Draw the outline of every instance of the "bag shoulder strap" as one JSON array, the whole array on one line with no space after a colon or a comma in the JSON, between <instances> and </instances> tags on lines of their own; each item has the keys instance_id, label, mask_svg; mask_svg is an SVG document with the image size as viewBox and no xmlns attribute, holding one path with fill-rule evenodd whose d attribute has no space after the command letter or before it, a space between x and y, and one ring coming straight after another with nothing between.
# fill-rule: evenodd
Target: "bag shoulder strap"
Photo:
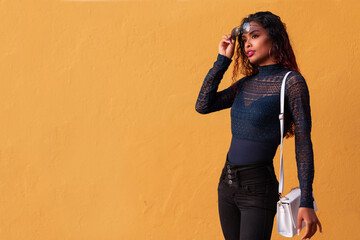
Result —
<instances>
[{"instance_id":1,"label":"bag shoulder strap","mask_svg":"<svg viewBox=\"0 0 360 240\"><path fill-rule=\"evenodd\" d=\"M278 191L280 195L280 198L283 191L284 182L283 163L283 149L284 121L284 108L285 88L285 84L287 76L293 71L288 71L290 72L287 72L283 79L281 88L280 101L280 115L279 113L280 127L281 132L280 139L281 144L280 161L280 178L278 190Z\"/></svg>"}]
</instances>

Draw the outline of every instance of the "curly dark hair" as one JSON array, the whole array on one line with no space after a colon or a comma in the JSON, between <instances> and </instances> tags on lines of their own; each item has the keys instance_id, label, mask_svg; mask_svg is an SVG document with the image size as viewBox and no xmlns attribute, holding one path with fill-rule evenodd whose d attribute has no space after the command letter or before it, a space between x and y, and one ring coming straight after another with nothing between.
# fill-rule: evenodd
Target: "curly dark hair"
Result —
<instances>
[{"instance_id":1,"label":"curly dark hair","mask_svg":"<svg viewBox=\"0 0 360 240\"><path fill-rule=\"evenodd\" d=\"M243 19L240 26L241 26L245 23L249 23L253 21L261 25L267 31L268 35L272 42L272 46L270 51L272 55L275 59L276 63L280 63L286 68L300 73L292 47L290 43L289 37L286 31L286 25L281 21L280 17L268 11L262 11L251 14L247 17ZM237 80L239 72L240 73L246 76L252 76L257 74L259 70L259 66L253 64L249 61L244 48L244 43L242 40L242 34L240 34L237 39L238 44L235 52L234 61L234 66L232 80L232 86ZM288 126L288 130L285 136L287 138L294 136L295 129L295 125L292 118L291 121L286 124ZM240 66L241 64L241 73L239 70Z\"/></svg>"}]
</instances>

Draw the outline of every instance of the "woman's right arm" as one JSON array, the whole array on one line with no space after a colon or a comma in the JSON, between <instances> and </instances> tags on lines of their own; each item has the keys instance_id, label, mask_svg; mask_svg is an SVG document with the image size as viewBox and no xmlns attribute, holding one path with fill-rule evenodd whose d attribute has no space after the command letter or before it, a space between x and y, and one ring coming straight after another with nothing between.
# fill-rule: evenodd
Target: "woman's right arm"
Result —
<instances>
[{"instance_id":1,"label":"woman's right arm","mask_svg":"<svg viewBox=\"0 0 360 240\"><path fill-rule=\"evenodd\" d=\"M234 53L235 40L231 39L230 33L229 35L224 35L221 40L218 47L219 49L219 53L215 62L213 66L209 71L205 78L196 102L195 108L198 113L205 114L221 110L227 108L231 107L235 97L236 97L236 93L240 80L233 85L222 91L217 92L218 87L222 79L224 74L232 61L231 59Z\"/></svg>"},{"instance_id":2,"label":"woman's right arm","mask_svg":"<svg viewBox=\"0 0 360 240\"><path fill-rule=\"evenodd\" d=\"M224 74L232 61L231 59L219 53L215 62L213 66L209 71L205 78L199 93L196 103L195 107L196 111L202 114L205 114L221 110L227 108L231 107L233 102L236 95L236 86L231 86L224 90L219 92L217 92L220 83L222 79ZM238 85L239 81L234 84Z\"/></svg>"}]
</instances>

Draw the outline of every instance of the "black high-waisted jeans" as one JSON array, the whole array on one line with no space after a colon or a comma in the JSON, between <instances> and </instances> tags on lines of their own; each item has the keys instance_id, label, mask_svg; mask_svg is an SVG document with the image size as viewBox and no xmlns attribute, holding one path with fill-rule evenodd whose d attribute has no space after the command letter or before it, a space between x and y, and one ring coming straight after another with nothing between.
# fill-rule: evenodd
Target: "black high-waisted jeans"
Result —
<instances>
[{"instance_id":1,"label":"black high-waisted jeans","mask_svg":"<svg viewBox=\"0 0 360 240\"><path fill-rule=\"evenodd\" d=\"M274 170L273 162L268 162L243 165L234 165L229 162L227 156L226 161L219 180L218 191L218 202L220 221L223 234L226 240L269 240L271 237L274 219L276 212L276 206L278 199L278 182Z\"/></svg>"}]
</instances>

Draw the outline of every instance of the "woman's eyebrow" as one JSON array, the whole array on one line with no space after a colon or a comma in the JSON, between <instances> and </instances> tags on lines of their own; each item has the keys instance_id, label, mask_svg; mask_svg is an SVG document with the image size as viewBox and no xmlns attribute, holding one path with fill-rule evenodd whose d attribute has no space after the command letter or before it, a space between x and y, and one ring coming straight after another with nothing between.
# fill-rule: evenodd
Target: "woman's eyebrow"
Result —
<instances>
[{"instance_id":1,"label":"woman's eyebrow","mask_svg":"<svg viewBox=\"0 0 360 240\"><path fill-rule=\"evenodd\" d=\"M260 31L256 29L254 30L249 33L249 35L256 31L260 32ZM241 36L244 37L244 35Z\"/></svg>"}]
</instances>

